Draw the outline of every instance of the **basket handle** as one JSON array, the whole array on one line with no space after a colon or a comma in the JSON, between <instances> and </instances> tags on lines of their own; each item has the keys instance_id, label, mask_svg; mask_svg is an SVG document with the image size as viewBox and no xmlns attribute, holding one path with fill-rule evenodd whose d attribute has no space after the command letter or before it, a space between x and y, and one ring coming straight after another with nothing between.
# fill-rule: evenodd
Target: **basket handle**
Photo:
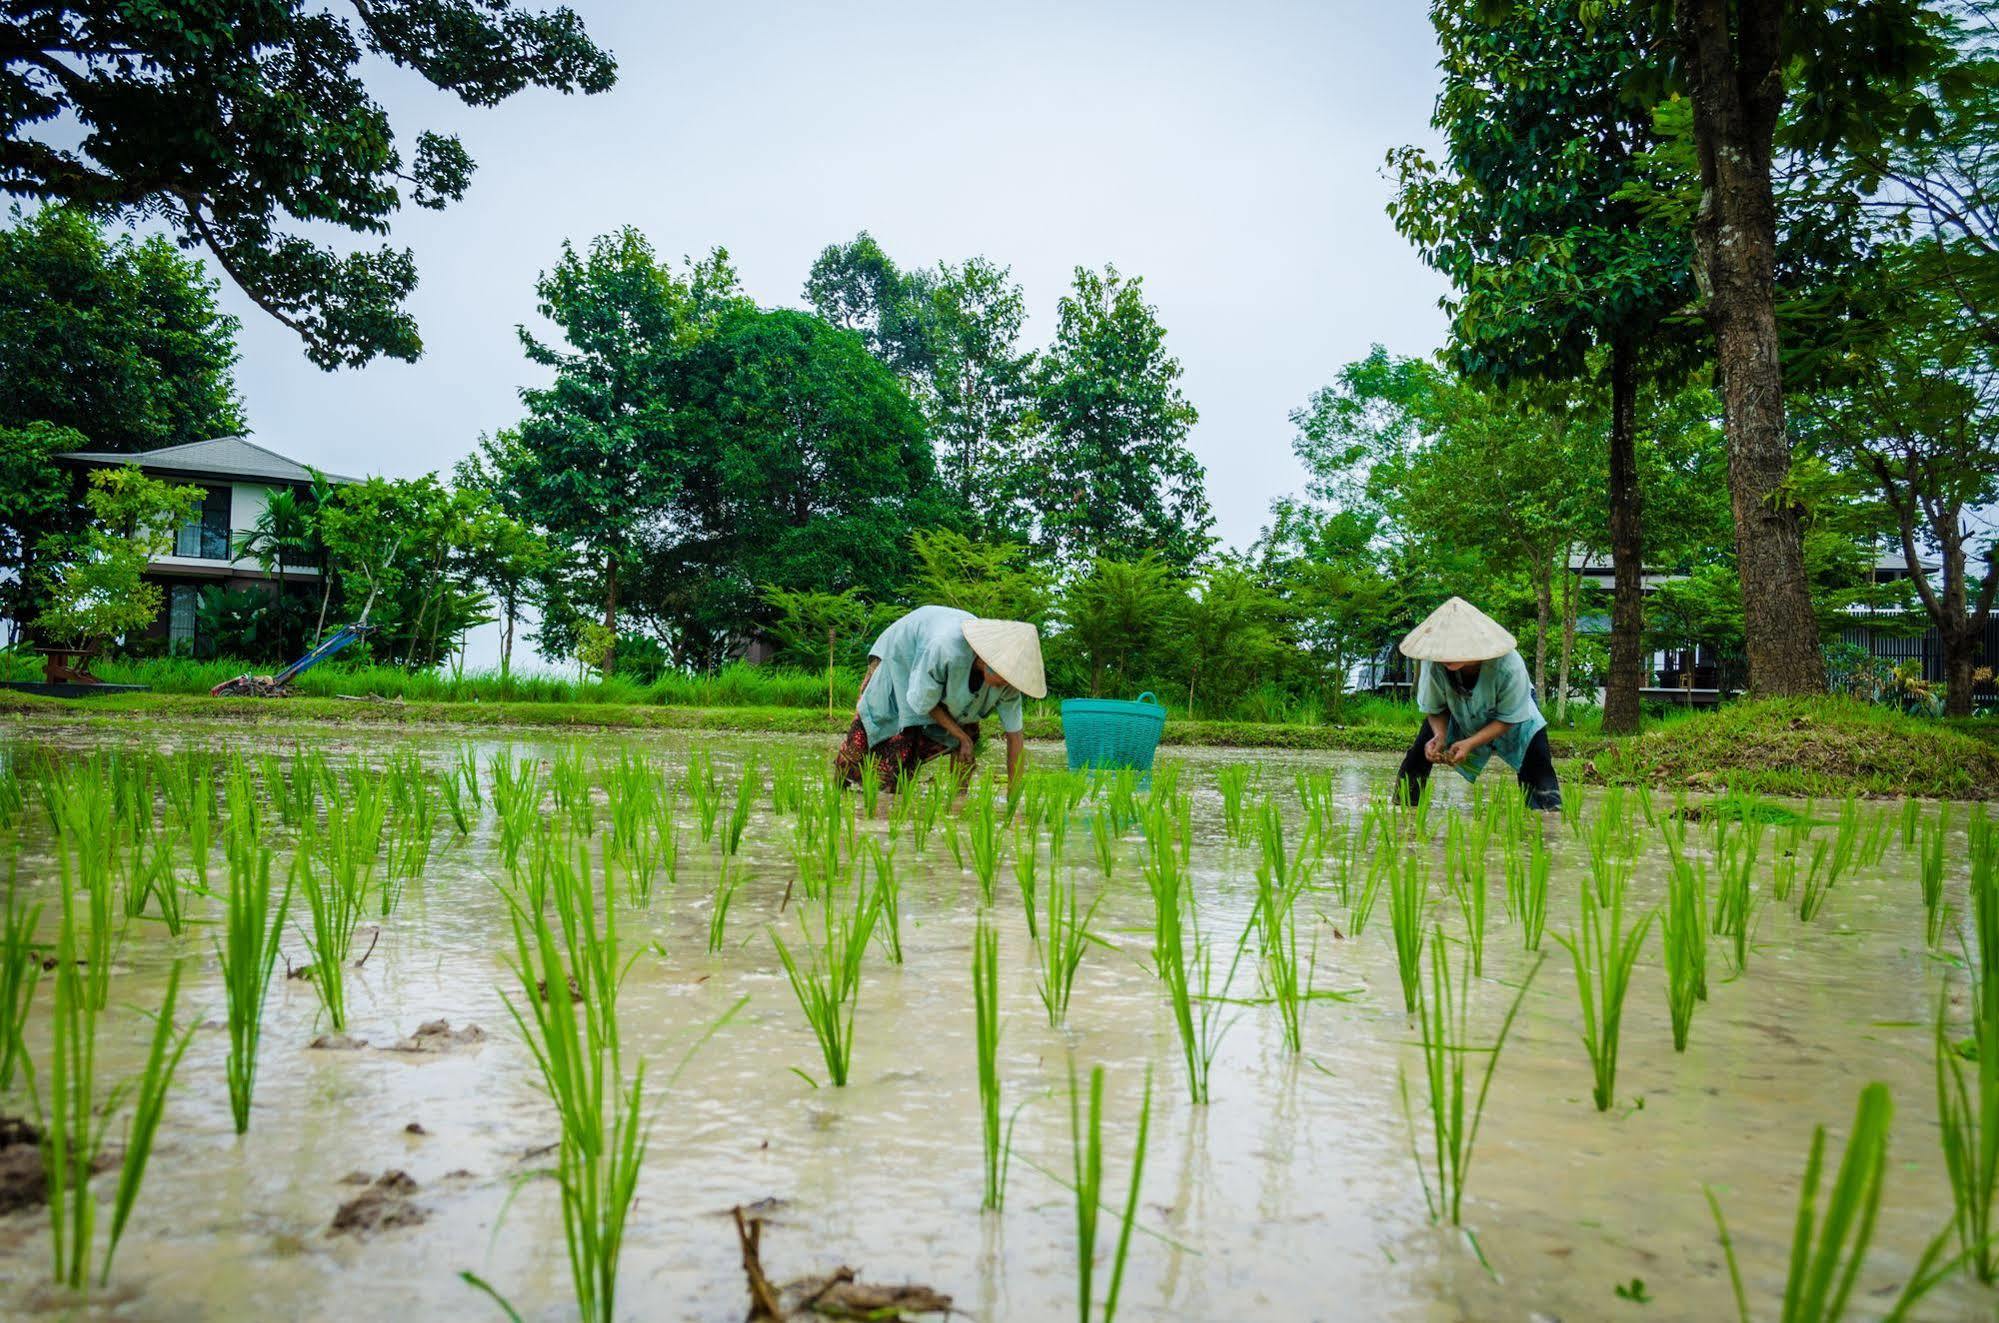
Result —
<instances>
[{"instance_id":1,"label":"basket handle","mask_svg":"<svg viewBox=\"0 0 1999 1323\"><path fill-rule=\"evenodd\" d=\"M1147 691L1140 694L1136 701L1142 703L1149 703L1154 706L1163 707L1163 705L1152 691Z\"/></svg>"}]
</instances>

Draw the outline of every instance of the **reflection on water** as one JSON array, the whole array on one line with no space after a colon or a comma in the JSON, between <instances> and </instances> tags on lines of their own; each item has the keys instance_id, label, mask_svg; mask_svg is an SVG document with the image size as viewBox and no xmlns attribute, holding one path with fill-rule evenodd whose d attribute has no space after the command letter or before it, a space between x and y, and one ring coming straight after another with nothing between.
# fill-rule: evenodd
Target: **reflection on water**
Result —
<instances>
[{"instance_id":1,"label":"reflection on water","mask_svg":"<svg viewBox=\"0 0 1999 1323\"><path fill-rule=\"evenodd\" d=\"M824 1072L766 933L793 874L788 833L763 807L750 825L725 954L705 951L713 854L689 833L676 886L621 923L628 951L644 946L620 999L623 1034L662 1084L691 1042L743 995L751 1000L657 1097L657 1118L624 1259L620 1304L629 1318L741 1319L746 1302L728 1208L782 1200L765 1235L765 1264L775 1280L852 1264L870 1279L927 1281L979 1319L1050 1319L1074 1314L1073 1206L1050 1174L1068 1171L1068 1062L1107 1067L1107 1189L1122 1195L1144 1072L1155 1074L1153 1135L1122 1311L1131 1318L1589 1319L1639 1315L1613 1288L1642 1277L1652 1318L1732 1318L1733 1308L1702 1185L1721 1197L1758 1315L1776 1315L1800 1171L1815 1123L1841 1141L1864 1082L1888 1081L1897 1107L1886 1198L1860 1300L1878 1314L1951 1207L1936 1140L1929 1022L1949 963L1927 955L1913 862L1892 846L1881 865L1844 879L1812 924L1780 905L1761 912L1746 975L1727 981L1718 950L1686 1054L1673 1054L1655 930L1630 993L1616 1109L1594 1111L1570 959L1551 939L1574 924L1583 847L1558 821L1541 824L1555 857L1546 965L1526 1001L1494 1083L1466 1197L1467 1236L1429 1225L1398 1097L1398 1070L1420 1068L1397 982L1385 903L1357 940L1330 897L1314 894L1318 987L1359 993L1311 1005L1302 1056L1288 1055L1271 1006L1242 1006L1214 1063L1212 1104L1190 1107L1167 1002L1147 968L1151 905L1129 853L1098 917L1106 942L1085 956L1065 1031L1050 1030L1035 992L1033 952L1016 894L1004 886L998 914L1007 1106L1022 1102L1006 1213L982 1216L970 959L978 887L937 838L920 861L902 851L904 966L869 957L850 1088L813 1089L793 1071ZM557 1190L539 1179L558 1128L500 998L509 940L491 817L468 839L439 845L347 994L359 1051L309 1051L319 1005L302 982L273 988L252 1132L234 1137L223 1080L226 1034L204 1027L187 1056L104 1312L151 1319L492 1316L457 1273L478 1271L533 1319L566 1316L569 1286ZM1232 941L1251 911L1254 855L1224 841L1215 769L1252 756L1267 765L1264 788L1295 815L1294 769L1333 770L1339 803L1357 812L1392 759L1199 751L1183 755L1197 841L1192 865L1203 927ZM183 1003L219 1021L224 1001L208 931L174 939L143 923L127 939L103 1042L109 1071L135 1067L170 958L189 959ZM412 1175L426 1223L360 1240L327 1234L350 1172ZM0 1303L11 1315L47 1310L47 1220L38 1212L0 1217ZM1495 898L1478 1016L1487 1034L1530 961ZM435 1056L376 1051L436 1017L487 1029L483 1045ZM1956 1281L1925 1303L1924 1318L1992 1318L1994 1296ZM823 752L816 744L730 737L708 741L726 778L746 753ZM621 735L587 739L592 755L633 748L677 766L687 740ZM32 818L20 876L44 892L54 887L46 830ZM1663 857L1655 843L1640 865L1634 897L1656 904ZM410 743L439 767L461 746L429 736ZM478 750L547 755L555 744L485 741ZM1962 909L1964 849L1950 849L1949 893ZM1085 831L1067 853L1095 888ZM46 984L29 1039L46 1050ZM1442 785L1441 813L1461 807L1462 789ZM1256 976L1246 963L1235 993L1253 999ZM368 735L358 751L379 756L388 738Z\"/></svg>"}]
</instances>

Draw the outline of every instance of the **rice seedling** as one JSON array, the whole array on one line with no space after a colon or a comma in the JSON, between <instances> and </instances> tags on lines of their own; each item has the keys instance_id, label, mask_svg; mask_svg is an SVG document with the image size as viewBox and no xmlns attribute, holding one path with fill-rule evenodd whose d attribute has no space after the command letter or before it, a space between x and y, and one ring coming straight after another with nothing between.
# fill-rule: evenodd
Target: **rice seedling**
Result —
<instances>
[{"instance_id":1,"label":"rice seedling","mask_svg":"<svg viewBox=\"0 0 1999 1323\"><path fill-rule=\"evenodd\" d=\"M1154 902L1154 970L1166 987L1187 1073L1191 1101L1199 1106L1209 1100L1211 1066L1231 1021L1225 1018L1227 998L1245 947L1240 942L1221 982L1216 984L1212 944L1200 933L1187 885L1185 867L1171 828L1172 819L1162 807L1148 824L1142 869Z\"/></svg>"},{"instance_id":2,"label":"rice seedling","mask_svg":"<svg viewBox=\"0 0 1999 1323\"><path fill-rule=\"evenodd\" d=\"M1624 894L1622 887L1613 892L1607 903L1600 903L1590 887L1579 890L1581 915L1580 930L1556 938L1571 953L1584 1022L1583 1041L1594 1071L1593 1100L1598 1111L1607 1111L1614 1100L1623 1008L1631 977L1654 915L1649 912L1627 929Z\"/></svg>"},{"instance_id":3,"label":"rice seedling","mask_svg":"<svg viewBox=\"0 0 1999 1323\"><path fill-rule=\"evenodd\" d=\"M1051 868L1045 893L1046 913L1037 947L1039 966L1037 987L1052 1029L1064 1024L1075 981L1083 956L1093 938L1090 926L1102 901L1101 894L1086 908L1081 907L1074 876L1065 877L1060 866Z\"/></svg>"},{"instance_id":4,"label":"rice seedling","mask_svg":"<svg viewBox=\"0 0 1999 1323\"><path fill-rule=\"evenodd\" d=\"M1112 823L1108 814L1100 812L1091 816L1090 821L1093 854L1104 882L1107 886L1114 874L1119 844L1119 835Z\"/></svg>"},{"instance_id":5,"label":"rice seedling","mask_svg":"<svg viewBox=\"0 0 1999 1323\"><path fill-rule=\"evenodd\" d=\"M1547 918L1548 885L1552 858L1541 836L1536 832L1528 837L1529 851L1522 883L1519 916L1524 948L1530 952L1539 950Z\"/></svg>"},{"instance_id":6,"label":"rice seedling","mask_svg":"<svg viewBox=\"0 0 1999 1323\"><path fill-rule=\"evenodd\" d=\"M755 802L761 793L760 774L756 760L750 758L746 760L737 784L735 799L723 828L722 843L724 855L733 855L738 852ZM871 786L875 779L870 777L866 779ZM874 815L870 806L869 817Z\"/></svg>"},{"instance_id":7,"label":"rice seedling","mask_svg":"<svg viewBox=\"0 0 1999 1323\"><path fill-rule=\"evenodd\" d=\"M1001 1121L1001 1085L998 1062L1001 1022L998 1009L997 936L985 914L979 915L973 946L972 978L974 994L975 1032L982 1128L983 1208L996 1211L1003 1207L1010 1137L1003 1132Z\"/></svg>"},{"instance_id":8,"label":"rice seedling","mask_svg":"<svg viewBox=\"0 0 1999 1323\"><path fill-rule=\"evenodd\" d=\"M876 930L888 960L897 966L903 963L900 917L901 884L895 861L893 847L885 848L877 841L869 840L868 845L874 873L874 900L879 916Z\"/></svg>"},{"instance_id":9,"label":"rice seedling","mask_svg":"<svg viewBox=\"0 0 1999 1323\"><path fill-rule=\"evenodd\" d=\"M366 892L354 890L331 868L322 865L308 849L293 853L290 887L304 895L311 920L311 930L305 936L309 957L310 980L334 1031L344 1030L347 1023L343 976L366 899Z\"/></svg>"},{"instance_id":10,"label":"rice seedling","mask_svg":"<svg viewBox=\"0 0 1999 1323\"><path fill-rule=\"evenodd\" d=\"M878 811L881 788L882 774L880 765L871 758L860 779L863 813L869 819L873 821Z\"/></svg>"},{"instance_id":11,"label":"rice seedling","mask_svg":"<svg viewBox=\"0 0 1999 1323\"><path fill-rule=\"evenodd\" d=\"M967 835L972 869L979 884L982 905L989 907L994 903L999 865L1004 851L1005 839L1000 827L999 816L989 784L983 784L969 798L965 816L968 821Z\"/></svg>"},{"instance_id":12,"label":"rice seedling","mask_svg":"<svg viewBox=\"0 0 1999 1323\"><path fill-rule=\"evenodd\" d=\"M1743 830L1731 836L1717 835L1717 890L1711 928L1713 935L1730 938L1733 966L1739 972L1746 968L1749 935L1757 902L1753 881L1765 827L1760 821L1746 818Z\"/></svg>"},{"instance_id":13,"label":"rice seedling","mask_svg":"<svg viewBox=\"0 0 1999 1323\"><path fill-rule=\"evenodd\" d=\"M1826 1148L1825 1127L1815 1127L1800 1190L1781 1313L1784 1323L1832 1323L1843 1318L1869 1250L1884 1187L1892 1104L1887 1085L1876 1082L1862 1089L1851 1129L1820 1220L1818 1195ZM1940 1235L1926 1250L1885 1318L1898 1321L1954 1267L1954 1263L1936 1266L1944 1239ZM1748 1323L1750 1314L1740 1269L1718 1200L1710 1187L1705 1193L1716 1225L1741 1323Z\"/></svg>"},{"instance_id":14,"label":"rice seedling","mask_svg":"<svg viewBox=\"0 0 1999 1323\"><path fill-rule=\"evenodd\" d=\"M627 1081L622 1065L617 1022L617 960L614 907L603 903L604 926L599 929L589 878L579 869L563 868L552 888L563 923L559 938L546 909L524 906L518 897L508 894L516 947L512 962L519 994L505 997L508 1010L534 1057L545 1091L556 1108L561 1127L557 1165L571 1278L580 1317L588 1323L609 1323L614 1318L618 1265L647 1143L648 1121L643 1102L645 1063L641 1058Z\"/></svg>"},{"instance_id":15,"label":"rice seedling","mask_svg":"<svg viewBox=\"0 0 1999 1323\"><path fill-rule=\"evenodd\" d=\"M1040 937L1037 912L1039 881L1039 865L1037 835L1033 825L1023 822L1016 822L1013 833L1013 869L1016 882L1022 901L1030 938L1038 942Z\"/></svg>"},{"instance_id":16,"label":"rice seedling","mask_svg":"<svg viewBox=\"0 0 1999 1323\"><path fill-rule=\"evenodd\" d=\"M770 934L791 986L818 1043L831 1085L844 1088L850 1071L862 959L881 912L876 894L856 881L848 888L853 896L851 908L836 907L834 885L828 884L820 893L820 923L816 935L804 907L799 910L802 962L772 928Z\"/></svg>"},{"instance_id":17,"label":"rice seedling","mask_svg":"<svg viewBox=\"0 0 1999 1323\"><path fill-rule=\"evenodd\" d=\"M120 856L124 916L129 919L143 916L150 900L155 903L162 921L171 935L179 936L184 922L183 897L174 864L178 845L148 825L133 824Z\"/></svg>"},{"instance_id":18,"label":"rice seedling","mask_svg":"<svg viewBox=\"0 0 1999 1323\"><path fill-rule=\"evenodd\" d=\"M1687 859L1668 836L1667 896L1660 922L1667 976L1668 1003L1675 1051L1684 1052L1695 1004L1706 999L1707 879L1704 861Z\"/></svg>"},{"instance_id":19,"label":"rice seedling","mask_svg":"<svg viewBox=\"0 0 1999 1323\"><path fill-rule=\"evenodd\" d=\"M1347 933L1356 938L1365 930L1388 878L1395 871L1397 856L1391 849L1382 849L1369 858L1364 880L1349 902Z\"/></svg>"},{"instance_id":20,"label":"rice seedling","mask_svg":"<svg viewBox=\"0 0 1999 1323\"><path fill-rule=\"evenodd\" d=\"M25 1025L32 1006L33 993L42 968L34 940L43 906L40 902L29 903L20 893L18 885L18 852L10 853L8 883L5 907L0 913L0 1093L10 1088L16 1068L26 1063Z\"/></svg>"},{"instance_id":21,"label":"rice seedling","mask_svg":"<svg viewBox=\"0 0 1999 1323\"><path fill-rule=\"evenodd\" d=\"M167 807L167 820L176 837L187 845L190 861L203 888L209 885L209 867L214 807L208 759L195 754L187 754L174 759L161 779Z\"/></svg>"},{"instance_id":22,"label":"rice seedling","mask_svg":"<svg viewBox=\"0 0 1999 1323\"><path fill-rule=\"evenodd\" d=\"M129 1091L135 1104L128 1120L99 1281L107 1281L115 1251L137 1199L174 1074L192 1036L193 1025L178 1031L174 1023L181 970L177 960L170 971L143 1071L137 1078L103 1091L98 1071L98 1033L104 1001L97 974L84 963L95 942L83 933L74 877L62 878L62 916L57 943L46 1108L34 1070L28 1074L41 1127L55 1281L76 1291L87 1286L96 1239L97 1200L87 1186L104 1149L112 1117Z\"/></svg>"},{"instance_id":23,"label":"rice seedling","mask_svg":"<svg viewBox=\"0 0 1999 1323\"><path fill-rule=\"evenodd\" d=\"M1489 1047L1474 1046L1470 1031L1471 994L1476 981L1467 956L1457 979L1453 980L1443 932L1438 928L1429 949L1429 980L1418 1021L1423 1059L1431 1148L1429 1163L1425 1163L1417 1138L1406 1073L1397 1071L1402 1102L1411 1130L1411 1145L1431 1220L1447 1219L1452 1225L1461 1225L1462 1200L1492 1079L1518 1011L1546 956L1538 957L1520 984ZM1470 1091L1471 1056L1484 1055L1485 1065L1474 1096Z\"/></svg>"},{"instance_id":24,"label":"rice seedling","mask_svg":"<svg viewBox=\"0 0 1999 1323\"><path fill-rule=\"evenodd\" d=\"M1561 811L1561 820L1571 833L1581 837L1588 794L1586 785L1578 783L1571 786L1565 786Z\"/></svg>"},{"instance_id":25,"label":"rice seedling","mask_svg":"<svg viewBox=\"0 0 1999 1323\"><path fill-rule=\"evenodd\" d=\"M498 819L500 852L505 867L510 871L518 867L521 851L531 837L540 817L540 806L544 794L539 765L525 758L517 763L505 754L495 754L489 764L494 808Z\"/></svg>"},{"instance_id":26,"label":"rice seedling","mask_svg":"<svg viewBox=\"0 0 1999 1323\"><path fill-rule=\"evenodd\" d=\"M381 900L381 916L390 917L401 898L403 881L421 876L427 866L434 833L434 803L429 779L413 752L406 751L390 760L386 782L388 790L388 839Z\"/></svg>"},{"instance_id":27,"label":"rice seedling","mask_svg":"<svg viewBox=\"0 0 1999 1323\"><path fill-rule=\"evenodd\" d=\"M1473 976L1483 977L1483 957L1488 901L1486 845L1488 828L1483 819L1474 820L1476 825L1454 814L1446 825L1446 880L1465 920L1466 938L1471 957Z\"/></svg>"},{"instance_id":28,"label":"rice seedling","mask_svg":"<svg viewBox=\"0 0 1999 1323\"><path fill-rule=\"evenodd\" d=\"M1233 763L1218 769L1216 779L1223 803L1224 829L1229 841L1240 843L1245 839L1247 824L1244 808L1246 795L1254 770L1249 763Z\"/></svg>"},{"instance_id":29,"label":"rice seedling","mask_svg":"<svg viewBox=\"0 0 1999 1323\"><path fill-rule=\"evenodd\" d=\"M1102 1126L1104 1073L1101 1066L1091 1068L1086 1115L1082 1110L1073 1059L1070 1063L1070 1111L1072 1146L1073 1191L1076 1209L1079 1323L1090 1323L1093 1317L1109 1323L1114 1319L1136 1217L1149 1136L1152 1076L1147 1072L1139 1115L1130 1180L1125 1199L1120 1233L1111 1260L1111 1273L1100 1315L1095 1308L1094 1283L1098 1218L1102 1203L1103 1161Z\"/></svg>"},{"instance_id":30,"label":"rice seedling","mask_svg":"<svg viewBox=\"0 0 1999 1323\"><path fill-rule=\"evenodd\" d=\"M1999 979L1993 976L1999 948L1999 875L1995 875L1991 833L1985 830L1973 847L1970 901L1978 948L1977 958L1966 952L1973 1017L1970 1050L1961 1053L1947 1031L1948 985L1939 999L1934 1034L1935 1071L1940 1140L1953 1198L1953 1221L1964 1257L1977 1279L1988 1284L1999 1278L1999 1230L1994 1221L1995 1203L1999 1201ZM1943 827L1925 824L1923 830L1939 838ZM1963 1057L1972 1059L1969 1083Z\"/></svg>"},{"instance_id":31,"label":"rice seedling","mask_svg":"<svg viewBox=\"0 0 1999 1323\"><path fill-rule=\"evenodd\" d=\"M1944 901L1945 846L1951 807L1946 803L1941 806L1937 819L1922 821L1919 837L1921 844L1917 856L1920 889L1926 916L1926 943L1934 951L1941 943L1947 921L1947 908Z\"/></svg>"},{"instance_id":32,"label":"rice seedling","mask_svg":"<svg viewBox=\"0 0 1999 1323\"><path fill-rule=\"evenodd\" d=\"M1800 888L1799 913L1801 920L1809 922L1822 909L1830 892L1840 879L1859 859L1864 846L1861 819L1856 798L1849 796L1843 804L1832 841L1821 840L1814 846L1810 868Z\"/></svg>"},{"instance_id":33,"label":"rice seedling","mask_svg":"<svg viewBox=\"0 0 1999 1323\"><path fill-rule=\"evenodd\" d=\"M732 903L741 881L741 867L732 856L724 855L719 863L711 905L707 933L707 949L710 954L719 954L725 947L727 922Z\"/></svg>"},{"instance_id":34,"label":"rice seedling","mask_svg":"<svg viewBox=\"0 0 1999 1323\"><path fill-rule=\"evenodd\" d=\"M464 790L463 781L457 768L440 778L438 785L440 796L453 825L454 832L460 837L470 835L475 810Z\"/></svg>"},{"instance_id":35,"label":"rice seedling","mask_svg":"<svg viewBox=\"0 0 1999 1323\"><path fill-rule=\"evenodd\" d=\"M289 881L273 906L271 874L273 852L259 844L244 844L231 849L229 857L230 880L222 936L215 946L223 975L230 1045L226 1073L233 1122L238 1135L247 1132L256 1074L262 1015L278 955L292 890Z\"/></svg>"},{"instance_id":36,"label":"rice seedling","mask_svg":"<svg viewBox=\"0 0 1999 1323\"><path fill-rule=\"evenodd\" d=\"M702 840L709 841L714 837L720 810L720 795L718 778L711 757L704 749L690 754L684 773L684 784L698 824Z\"/></svg>"},{"instance_id":37,"label":"rice seedling","mask_svg":"<svg viewBox=\"0 0 1999 1323\"><path fill-rule=\"evenodd\" d=\"M57 855L61 889L63 922L72 932L73 958L84 962L83 992L93 1013L107 1006L111 958L123 931L113 902L112 863L116 837L111 813L113 800L108 783L100 774L101 764L94 763L81 775L49 788L51 815L57 827ZM78 891L85 893L89 921L82 937L75 936Z\"/></svg>"},{"instance_id":38,"label":"rice seedling","mask_svg":"<svg viewBox=\"0 0 1999 1323\"><path fill-rule=\"evenodd\" d=\"M1428 919L1428 883L1427 860L1413 853L1403 859L1399 867L1391 866L1388 871L1390 913L1399 977L1407 1014L1415 1011L1420 992L1424 938Z\"/></svg>"}]
</instances>

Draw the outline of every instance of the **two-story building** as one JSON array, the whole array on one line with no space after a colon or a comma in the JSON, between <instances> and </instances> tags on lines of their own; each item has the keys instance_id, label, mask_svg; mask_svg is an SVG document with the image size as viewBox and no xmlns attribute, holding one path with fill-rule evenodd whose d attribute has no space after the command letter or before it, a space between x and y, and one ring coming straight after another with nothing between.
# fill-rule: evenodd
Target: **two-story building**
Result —
<instances>
[{"instance_id":1,"label":"two-story building","mask_svg":"<svg viewBox=\"0 0 1999 1323\"><path fill-rule=\"evenodd\" d=\"M179 528L172 552L151 562L145 577L164 588L161 614L144 633L174 651L194 651L200 642L196 607L204 586L271 588L276 576L265 572L256 559L235 555L243 537L255 528L274 491L289 489L304 495L313 485L313 473L307 467L238 435L132 453L85 451L64 454L60 458L83 469L134 464L149 476L202 488L204 495L197 513ZM283 568L285 578L319 592L320 568L286 563ZM338 484L354 480L324 473L325 480Z\"/></svg>"}]
</instances>

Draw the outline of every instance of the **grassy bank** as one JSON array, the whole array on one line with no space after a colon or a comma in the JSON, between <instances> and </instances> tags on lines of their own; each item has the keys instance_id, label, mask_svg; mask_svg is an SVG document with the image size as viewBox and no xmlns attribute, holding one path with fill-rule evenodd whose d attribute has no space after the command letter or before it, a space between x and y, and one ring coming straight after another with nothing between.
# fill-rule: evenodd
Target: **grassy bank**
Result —
<instances>
[{"instance_id":1,"label":"grassy bank","mask_svg":"<svg viewBox=\"0 0 1999 1323\"><path fill-rule=\"evenodd\" d=\"M1940 722L1840 699L1790 699L1731 704L1699 720L1678 722L1627 740L1608 741L1584 758L1579 771L1589 779L1606 783L1655 785L1701 791L1723 789L1798 796L1859 794L1968 799L1999 797L1999 721Z\"/></svg>"},{"instance_id":2,"label":"grassy bank","mask_svg":"<svg viewBox=\"0 0 1999 1323\"><path fill-rule=\"evenodd\" d=\"M1550 730L1551 743L1566 776L1602 784L1641 784L1694 791L1727 789L1802 796L1854 793L1949 798L1999 797L1999 721L1942 722L1902 715L1841 699L1740 702L1725 709L1657 722L1636 739L1607 738L1581 731ZM783 705L706 706L582 701L349 701L325 696L256 701L167 693L121 695L71 702L0 690L0 718L18 729L44 723L215 722L256 727L427 728L550 730L704 730L822 735L830 741L847 728L849 712ZM1171 719L1164 742L1173 746L1398 753L1408 746L1416 721L1407 705L1381 703L1359 708L1376 720L1339 726ZM1060 718L1042 713L1027 718L1029 739L1060 741Z\"/></svg>"}]
</instances>

